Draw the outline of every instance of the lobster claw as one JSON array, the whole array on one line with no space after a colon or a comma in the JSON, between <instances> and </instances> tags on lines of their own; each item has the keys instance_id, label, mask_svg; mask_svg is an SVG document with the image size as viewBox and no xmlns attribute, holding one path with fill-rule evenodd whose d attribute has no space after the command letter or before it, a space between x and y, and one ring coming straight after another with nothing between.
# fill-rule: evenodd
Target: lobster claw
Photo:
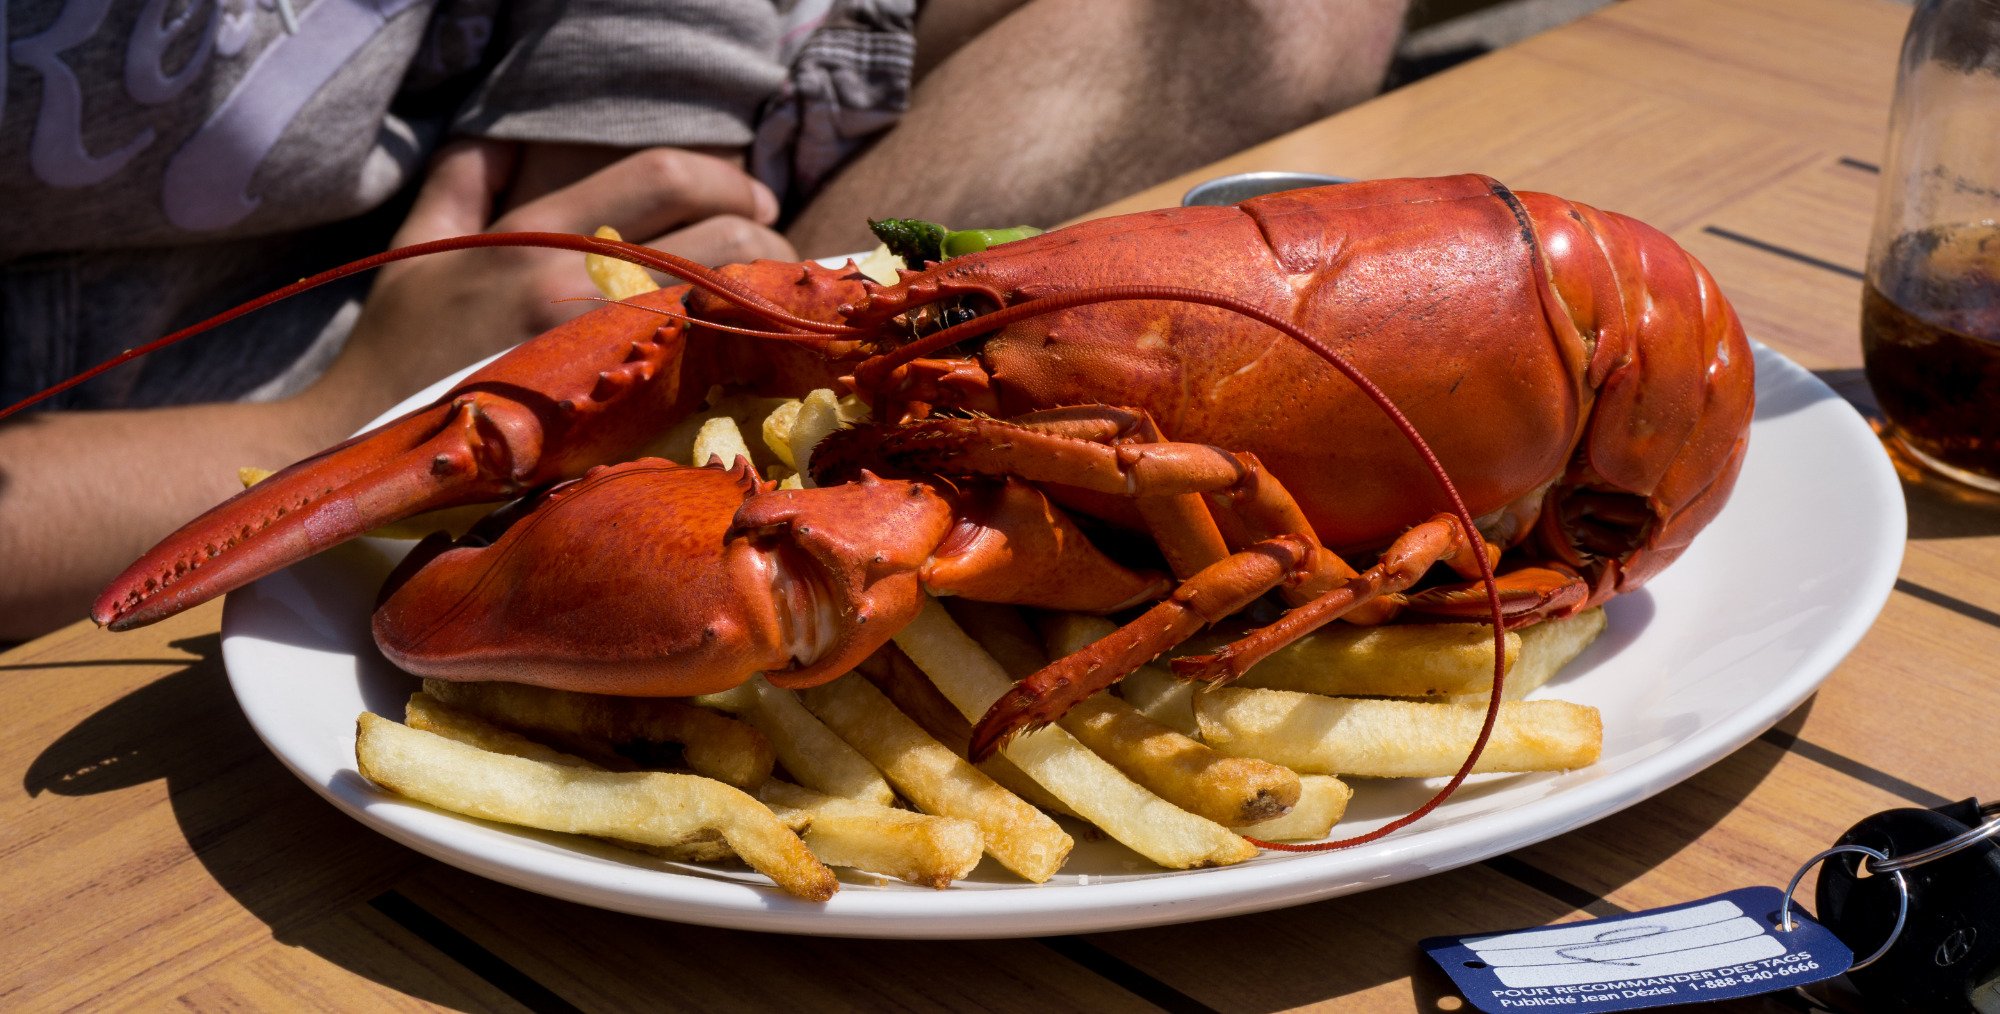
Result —
<instances>
[{"instance_id":1,"label":"lobster claw","mask_svg":"<svg viewBox=\"0 0 2000 1014\"><path fill-rule=\"evenodd\" d=\"M468 377L436 402L282 470L188 523L130 566L105 589L92 608L93 619L116 631L158 621L389 522L430 510L510 499L537 487L574 476L644 445L682 412L680 370L685 336L680 321L637 307L654 306L679 312L686 286L652 292L584 315L515 349Z\"/></svg>"},{"instance_id":2,"label":"lobster claw","mask_svg":"<svg viewBox=\"0 0 2000 1014\"><path fill-rule=\"evenodd\" d=\"M835 488L772 491L741 458L735 468L682 466L655 458L592 469L585 477L502 509L455 544L438 535L421 544L389 579L372 623L377 645L394 664L417 675L453 680L504 680L574 691L635 696L685 696L726 690L761 672L781 687L812 686L844 673L886 641L919 607L917 572L952 525L945 501L916 484L872 479ZM872 557L855 551L863 541L877 549Z\"/></svg>"}]
</instances>

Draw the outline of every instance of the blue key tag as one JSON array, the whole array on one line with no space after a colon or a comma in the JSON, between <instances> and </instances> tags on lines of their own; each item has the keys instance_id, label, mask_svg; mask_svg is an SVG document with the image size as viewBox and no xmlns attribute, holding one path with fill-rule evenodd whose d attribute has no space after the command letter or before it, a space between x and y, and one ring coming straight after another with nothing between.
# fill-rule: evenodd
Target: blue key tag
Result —
<instances>
[{"instance_id":1,"label":"blue key tag","mask_svg":"<svg viewBox=\"0 0 2000 1014\"><path fill-rule=\"evenodd\" d=\"M1852 951L1823 926L1791 906L1789 931L1779 924L1786 896L1775 887L1750 887L1679 905L1608 918L1499 933L1429 938L1419 945L1438 963L1473 1007L1488 1014L1550 1009L1631 1010L1765 994L1840 976L1854 963Z\"/></svg>"}]
</instances>

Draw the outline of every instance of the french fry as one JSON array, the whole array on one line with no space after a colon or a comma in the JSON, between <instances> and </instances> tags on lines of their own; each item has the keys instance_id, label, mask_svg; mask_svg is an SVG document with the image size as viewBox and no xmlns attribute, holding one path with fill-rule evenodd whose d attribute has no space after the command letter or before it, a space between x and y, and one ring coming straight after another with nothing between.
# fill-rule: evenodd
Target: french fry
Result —
<instances>
[{"instance_id":1,"label":"french fry","mask_svg":"<svg viewBox=\"0 0 2000 1014\"><path fill-rule=\"evenodd\" d=\"M1368 628L1337 623L1293 642L1260 662L1232 685L1240 687L1286 690L1335 696L1423 697L1490 690L1494 662L1491 627L1483 624L1394 625ZM1232 639L1231 635L1211 633L1192 640L1182 654L1204 652ZM1509 671L1517 666L1522 635L1510 631L1506 636Z\"/></svg>"},{"instance_id":2,"label":"french fry","mask_svg":"<svg viewBox=\"0 0 2000 1014\"><path fill-rule=\"evenodd\" d=\"M1282 815L1298 801L1301 787L1297 773L1255 758L1225 757L1189 737L1150 719L1119 698L1101 692L1079 703L1059 720L1060 726L1140 785L1181 808L1225 826L1254 823ZM1012 606L945 599L946 611L1017 681L1047 664L1031 627Z\"/></svg>"},{"instance_id":3,"label":"french fry","mask_svg":"<svg viewBox=\"0 0 2000 1014\"><path fill-rule=\"evenodd\" d=\"M1059 726L1019 736L1003 750L1014 763L1075 811L1107 834L1160 865L1174 869L1239 862L1255 856L1256 848L1215 822L1183 810L1138 785ZM917 663L968 721L974 721L1013 684L1003 668L955 624L936 600L927 598L917 617L894 637L898 645Z\"/></svg>"},{"instance_id":4,"label":"french fry","mask_svg":"<svg viewBox=\"0 0 2000 1014\"><path fill-rule=\"evenodd\" d=\"M759 795L780 819L797 818L809 823L802 837L813 853L829 866L853 868L888 876L941 890L970 873L984 853L983 836L977 824L966 819L902 810L862 801L822 795L786 782L771 780Z\"/></svg>"},{"instance_id":5,"label":"french fry","mask_svg":"<svg viewBox=\"0 0 2000 1014\"><path fill-rule=\"evenodd\" d=\"M686 764L696 772L740 788L753 789L762 784L773 768L776 756L768 739L752 726L674 699L629 698L567 692L518 684L492 682L464 683L425 679L424 690L437 700L510 728L534 733L593 760L626 743L680 743Z\"/></svg>"},{"instance_id":6,"label":"french fry","mask_svg":"<svg viewBox=\"0 0 2000 1014\"><path fill-rule=\"evenodd\" d=\"M712 460L719 460L725 468L733 467L738 457L751 461L750 451L735 420L727 415L717 415L706 419L697 433L691 449L691 463L697 467L706 465Z\"/></svg>"},{"instance_id":7,"label":"french fry","mask_svg":"<svg viewBox=\"0 0 2000 1014\"><path fill-rule=\"evenodd\" d=\"M410 727L435 734L488 751L571 767L601 769L599 765L580 757L566 753L443 703L427 693L418 692L411 695L406 705L405 723Z\"/></svg>"},{"instance_id":8,"label":"french fry","mask_svg":"<svg viewBox=\"0 0 2000 1014\"><path fill-rule=\"evenodd\" d=\"M1144 665L1121 681L1119 689L1125 700L1148 718L1188 736L1199 736L1199 728L1194 715L1194 699L1199 687L1153 665Z\"/></svg>"},{"instance_id":9,"label":"french fry","mask_svg":"<svg viewBox=\"0 0 2000 1014\"><path fill-rule=\"evenodd\" d=\"M791 455L807 489L813 485L809 470L812 450L823 439L841 426L838 399L830 389L821 389L810 392L803 401L789 436Z\"/></svg>"},{"instance_id":10,"label":"french fry","mask_svg":"<svg viewBox=\"0 0 2000 1014\"><path fill-rule=\"evenodd\" d=\"M614 300L621 300L658 289L658 285L644 269L638 265L597 254L585 254L586 274L605 297ZM598 228L594 234L597 238L616 240L623 239L618 230L606 225Z\"/></svg>"},{"instance_id":11,"label":"french fry","mask_svg":"<svg viewBox=\"0 0 2000 1014\"><path fill-rule=\"evenodd\" d=\"M803 405L802 400L792 399L778 405L764 417L760 430L764 442L772 453L785 465L796 473L799 465L792 452L791 436L799 413Z\"/></svg>"},{"instance_id":12,"label":"french fry","mask_svg":"<svg viewBox=\"0 0 2000 1014\"><path fill-rule=\"evenodd\" d=\"M1195 709L1205 740L1220 753L1259 757L1308 773L1380 777L1430 777L1450 775L1462 764L1484 720L1483 704L1340 698L1265 689L1217 688L1196 697ZM1504 702L1492 736L1474 772L1517 772L1573 769L1595 762L1601 749L1602 724L1596 708L1559 701Z\"/></svg>"},{"instance_id":13,"label":"french fry","mask_svg":"<svg viewBox=\"0 0 2000 1014\"><path fill-rule=\"evenodd\" d=\"M1309 774L1300 776L1301 792L1299 800L1289 813L1257 823L1233 828L1244 835L1268 841L1300 841L1326 838L1344 813L1352 795L1352 788L1335 776Z\"/></svg>"},{"instance_id":14,"label":"french fry","mask_svg":"<svg viewBox=\"0 0 2000 1014\"><path fill-rule=\"evenodd\" d=\"M806 488L813 486L809 472L812 449L834 431L869 417L867 406L854 396L837 397L830 389L818 389L807 394L792 422L787 438L791 462L799 473Z\"/></svg>"},{"instance_id":15,"label":"french fry","mask_svg":"<svg viewBox=\"0 0 2000 1014\"><path fill-rule=\"evenodd\" d=\"M421 692L412 695L406 707L405 725L492 752L571 767L606 770L591 761L562 752L440 702ZM670 845L646 844L607 837L602 839L620 847L675 861L698 863L720 862L739 858L719 833L710 831L690 840ZM780 822L795 833L803 833L810 825L810 813L796 811L780 816ZM614 770L632 770L628 765L620 765Z\"/></svg>"},{"instance_id":16,"label":"french fry","mask_svg":"<svg viewBox=\"0 0 2000 1014\"><path fill-rule=\"evenodd\" d=\"M967 756L972 727L901 650L891 642L876 651L855 670L928 734L962 757ZM1043 810L1066 816L1077 816L1003 755L994 755L974 766L1005 788Z\"/></svg>"},{"instance_id":17,"label":"french fry","mask_svg":"<svg viewBox=\"0 0 2000 1014\"><path fill-rule=\"evenodd\" d=\"M1258 758L1226 756L1193 739L1146 717L1121 700L1100 693L1078 704L1058 724L1130 778L1174 805L1226 827L1259 822L1284 815L1300 800L1300 775L1284 767Z\"/></svg>"},{"instance_id":18,"label":"french fry","mask_svg":"<svg viewBox=\"0 0 2000 1014\"><path fill-rule=\"evenodd\" d=\"M908 267L902 258L891 252L887 244L882 243L855 262L856 270L872 280L884 285L895 285L900 279L899 271Z\"/></svg>"},{"instance_id":19,"label":"french fry","mask_svg":"<svg viewBox=\"0 0 2000 1014\"><path fill-rule=\"evenodd\" d=\"M758 728L769 739L786 771L806 788L825 796L850 799L886 807L895 803L895 792L874 765L812 715L793 691L775 687L759 676L730 692L698 698L698 703L736 714Z\"/></svg>"},{"instance_id":20,"label":"french fry","mask_svg":"<svg viewBox=\"0 0 2000 1014\"><path fill-rule=\"evenodd\" d=\"M363 712L357 722L356 758L361 774L384 789L467 816L553 831L607 837L650 845L671 846L702 839L709 831L720 835L737 855L792 895L823 902L839 889L834 875L769 810L741 790L704 777L656 772L608 772L495 753Z\"/></svg>"},{"instance_id":21,"label":"french fry","mask_svg":"<svg viewBox=\"0 0 2000 1014\"><path fill-rule=\"evenodd\" d=\"M1033 882L1045 882L1061 868L1074 842L1049 816L1007 790L927 734L864 680L850 675L800 693L804 703L822 721L874 763L904 796L924 812L969 820L980 828L986 853L1017 874Z\"/></svg>"},{"instance_id":22,"label":"french fry","mask_svg":"<svg viewBox=\"0 0 2000 1014\"><path fill-rule=\"evenodd\" d=\"M1524 628L1518 632L1521 650L1507 672L1502 695L1504 700L1519 700L1540 687L1572 661L1602 633L1606 625L1604 611L1600 606L1563 619L1547 621ZM1476 702L1483 705L1490 693L1490 652L1488 652L1489 672L1471 692L1446 696L1447 700Z\"/></svg>"},{"instance_id":23,"label":"french fry","mask_svg":"<svg viewBox=\"0 0 2000 1014\"><path fill-rule=\"evenodd\" d=\"M693 445L703 426L714 418L726 416L735 422L740 433L760 432L766 418L773 410L786 403L786 399L727 393L718 385L707 392L702 409L683 418L631 456L635 458L658 457L680 463L699 466L707 460L695 458ZM760 442L748 447L750 459L762 472L784 463Z\"/></svg>"}]
</instances>

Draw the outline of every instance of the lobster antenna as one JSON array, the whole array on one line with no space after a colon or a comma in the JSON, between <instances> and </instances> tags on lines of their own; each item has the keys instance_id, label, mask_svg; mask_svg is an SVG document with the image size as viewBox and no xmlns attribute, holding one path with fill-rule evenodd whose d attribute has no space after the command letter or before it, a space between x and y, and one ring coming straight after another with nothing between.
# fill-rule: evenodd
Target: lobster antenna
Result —
<instances>
[{"instance_id":1,"label":"lobster antenna","mask_svg":"<svg viewBox=\"0 0 2000 1014\"><path fill-rule=\"evenodd\" d=\"M823 344L846 340L840 336L786 332L765 331L705 321L686 314L655 307L644 306L624 300L598 296L579 296L553 300L557 303L572 302L594 302L619 306L651 313L695 325L705 329L764 339Z\"/></svg>"},{"instance_id":2,"label":"lobster antenna","mask_svg":"<svg viewBox=\"0 0 2000 1014\"><path fill-rule=\"evenodd\" d=\"M855 373L878 378L911 360L964 339L1023 319L1080 306L1107 302L1148 300L1180 302L1209 306L1255 320L1292 338L1334 367L1378 407L1417 452L1446 495L1451 511L1468 539L1481 538L1457 488L1426 441L1385 392L1346 359L1297 326L1247 302L1228 295L1177 286L1122 285L1078 290L1035 298L940 330L925 338L862 363ZM1261 848L1289 852L1317 852L1348 848L1378 840L1424 817L1444 802L1463 784L1490 740L1498 716L1505 676L1505 626L1496 578L1487 552L1475 552L1488 602L1494 638L1494 679L1482 726L1464 762L1443 787L1418 808L1370 832L1344 839L1301 845L1245 838Z\"/></svg>"},{"instance_id":3,"label":"lobster antenna","mask_svg":"<svg viewBox=\"0 0 2000 1014\"><path fill-rule=\"evenodd\" d=\"M731 303L779 324L806 332L835 336L865 334L862 329L816 321L792 314L753 293L742 290L706 266L679 256L631 243L572 234L525 232L460 236L411 245L375 254L300 280L149 343L133 348L1 410L0 420L94 378L114 368L321 285L392 263L437 253L485 247L530 247L568 250L609 257L672 274Z\"/></svg>"}]
</instances>

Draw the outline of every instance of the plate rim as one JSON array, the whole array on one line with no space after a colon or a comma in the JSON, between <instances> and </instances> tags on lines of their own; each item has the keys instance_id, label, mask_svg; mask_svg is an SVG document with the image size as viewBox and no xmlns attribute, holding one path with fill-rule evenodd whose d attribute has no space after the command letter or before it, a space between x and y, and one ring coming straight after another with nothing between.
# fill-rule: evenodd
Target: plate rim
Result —
<instances>
[{"instance_id":1,"label":"plate rim","mask_svg":"<svg viewBox=\"0 0 2000 1014\"><path fill-rule=\"evenodd\" d=\"M258 737L296 777L362 824L435 859L513 886L614 911L717 927L835 936L940 939L1001 938L1136 928L1269 910L1397 883L1490 858L1610 816L1688 779L1760 735L1810 696L1871 627L1893 588L1905 547L1906 513L1901 486L1885 453L1866 457L1856 480L1881 509L1864 577L1841 605L1833 636L1816 643L1749 708L1741 709L1648 756L1598 778L1461 822L1379 841L1368 848L1288 857L1286 861L1186 871L1091 884L1017 885L935 892L909 889L876 890L850 883L827 904L784 897L767 884L607 862L600 876L560 876L516 862L521 833L476 821L499 836L432 833L441 827L460 828L470 820L384 795L354 774L323 780L302 769L272 735L258 704L244 623L245 596L230 595L222 619L222 655L233 693ZM1761 400L1766 379L1807 383L1814 403L1831 398L1849 437L1874 442L1873 432L1851 407L1811 372L1770 347L1753 341ZM445 386L480 364L433 384Z\"/></svg>"}]
</instances>

